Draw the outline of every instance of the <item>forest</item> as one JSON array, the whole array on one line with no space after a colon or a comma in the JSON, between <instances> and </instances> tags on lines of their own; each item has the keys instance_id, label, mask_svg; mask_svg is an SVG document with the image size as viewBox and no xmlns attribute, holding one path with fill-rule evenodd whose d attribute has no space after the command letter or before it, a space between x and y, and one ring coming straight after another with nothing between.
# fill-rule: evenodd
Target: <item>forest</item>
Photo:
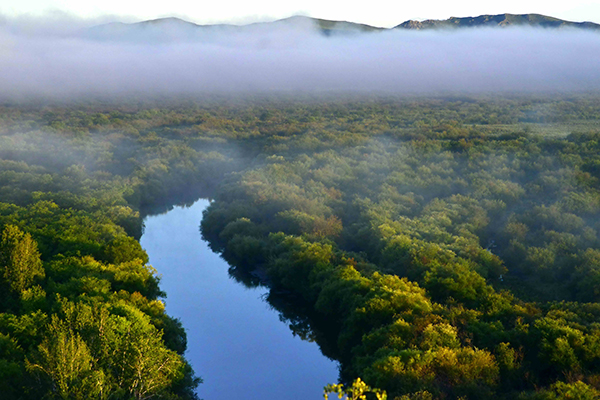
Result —
<instances>
[{"instance_id":1,"label":"forest","mask_svg":"<svg viewBox=\"0 0 600 400\"><path fill-rule=\"evenodd\" d=\"M0 391L3 399L194 399L203 371L193 371L183 356L186 346L185 326L165 312L159 277L139 244L145 215L203 197L212 200L199 226L203 237L231 266L230 273L250 285L268 285L272 305L283 296L288 300L279 312L297 334L315 339L325 355L340 362L340 386L332 382L327 391L401 400L481 399L485 398L537 400L600 398L600 97L596 95L483 95L425 96L267 96L91 100L2 102L0 108Z\"/></svg>"}]
</instances>

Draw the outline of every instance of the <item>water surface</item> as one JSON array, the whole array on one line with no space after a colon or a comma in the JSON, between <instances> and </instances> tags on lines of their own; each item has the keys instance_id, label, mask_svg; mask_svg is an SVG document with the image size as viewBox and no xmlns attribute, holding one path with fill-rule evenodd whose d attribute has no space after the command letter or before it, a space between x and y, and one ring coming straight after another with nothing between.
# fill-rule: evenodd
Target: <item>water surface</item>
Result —
<instances>
[{"instance_id":1,"label":"water surface","mask_svg":"<svg viewBox=\"0 0 600 400\"><path fill-rule=\"evenodd\" d=\"M198 388L199 397L208 400L255 399L259 400L284 399L312 400L322 399L322 389L326 384L337 382L338 375L337 364L322 355L317 345L294 336L286 324L281 322L277 313L262 298L268 290L264 288L248 288L237 282L229 276L227 263L211 251L200 236L199 227L203 211L210 203L206 200L199 200L188 208L177 207L162 215L150 216L145 219L145 231L140 242L150 257L150 263L162 276L160 288L167 293L166 306L168 314L181 320L187 332L188 349L185 355L198 375L205 381Z\"/></svg>"}]
</instances>

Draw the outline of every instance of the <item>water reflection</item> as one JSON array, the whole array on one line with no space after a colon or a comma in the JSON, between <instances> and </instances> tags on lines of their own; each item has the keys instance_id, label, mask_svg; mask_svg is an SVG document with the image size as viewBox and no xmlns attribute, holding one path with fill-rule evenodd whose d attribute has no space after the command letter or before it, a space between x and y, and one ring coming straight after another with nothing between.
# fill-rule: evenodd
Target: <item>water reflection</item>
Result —
<instances>
[{"instance_id":1,"label":"water reflection","mask_svg":"<svg viewBox=\"0 0 600 400\"><path fill-rule=\"evenodd\" d=\"M264 300L270 305L272 309L279 313L279 317L280 321L286 324L293 334L306 341L317 343L322 354L331 359L339 359L339 355L335 351L335 347L330 345L330 343L336 343L339 332L324 328L332 326L308 308L294 295L287 292L281 292L271 291L264 296Z\"/></svg>"},{"instance_id":2,"label":"water reflection","mask_svg":"<svg viewBox=\"0 0 600 400\"><path fill-rule=\"evenodd\" d=\"M322 398L322 386L338 381L337 364L322 355L314 340L320 342L321 333L312 329L308 319L300 317L293 296L283 293L270 293L261 284L260 276L242 273L230 267L201 240L198 229L203 210L209 205L208 200L201 200L187 208L176 207L165 214L147 217L145 221L145 230L141 243L150 256L150 263L162 274L161 287L168 295L166 302L168 313L182 321L188 336L188 350L185 355L204 382L198 389L199 397L209 400L240 398L273 399L299 399L306 400ZM324 354L331 354L325 347Z\"/></svg>"},{"instance_id":3,"label":"water reflection","mask_svg":"<svg viewBox=\"0 0 600 400\"><path fill-rule=\"evenodd\" d=\"M228 270L230 276L238 282L249 289L258 288L264 288L265 292L261 297L270 307L273 311L278 313L280 321L286 324L294 336L298 336L302 340L315 343L319 346L321 353L332 360L339 359L339 355L335 351L335 347L329 344L336 342L339 332L331 330L331 324L321 320L322 317L306 306L304 302L295 294L286 290L268 289L270 283L264 271L260 270L248 271L242 268L230 266Z\"/></svg>"}]
</instances>

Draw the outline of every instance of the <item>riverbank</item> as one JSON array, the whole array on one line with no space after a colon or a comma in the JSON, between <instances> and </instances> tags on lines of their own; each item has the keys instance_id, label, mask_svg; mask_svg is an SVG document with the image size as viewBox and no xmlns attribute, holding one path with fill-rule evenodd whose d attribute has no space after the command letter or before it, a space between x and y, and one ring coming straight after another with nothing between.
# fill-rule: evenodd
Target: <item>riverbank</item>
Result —
<instances>
[{"instance_id":1,"label":"riverbank","mask_svg":"<svg viewBox=\"0 0 600 400\"><path fill-rule=\"evenodd\" d=\"M253 398L274 399L317 399L322 397L323 386L337 381L337 364L323 356L316 344L302 340L291 332L287 325L281 322L277 311L273 309L263 300L268 290L263 287L247 288L230 277L227 263L209 249L207 244L201 239L198 227L204 210L210 203L206 200L199 200L189 207L176 207L164 214L146 217L144 234L140 242L148 254L152 265L162 276L160 286L167 293L166 308L170 316L180 319L187 331L188 349L185 355L197 374L205 381L197 390L199 397L208 400L241 398L251 393Z\"/></svg>"}]
</instances>

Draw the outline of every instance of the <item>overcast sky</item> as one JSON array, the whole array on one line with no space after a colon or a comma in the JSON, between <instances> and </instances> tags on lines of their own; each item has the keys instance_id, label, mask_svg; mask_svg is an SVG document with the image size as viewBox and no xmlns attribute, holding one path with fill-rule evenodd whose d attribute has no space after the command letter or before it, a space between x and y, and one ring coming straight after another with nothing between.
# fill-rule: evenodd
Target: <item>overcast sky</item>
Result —
<instances>
[{"instance_id":1,"label":"overcast sky","mask_svg":"<svg viewBox=\"0 0 600 400\"><path fill-rule=\"evenodd\" d=\"M206 1L172 0L159 2L128 0L0 0L0 14L11 17L27 14L39 15L58 11L81 17L94 19L100 17L130 21L150 19L168 16L176 16L200 23L210 23L225 22L242 23L272 20L299 14L328 19L345 20L385 27L394 26L409 19L443 19L453 16L459 17L506 13L538 13L574 21L591 21L600 23L600 0L577 0L558 2L543 0L516 0L494 1L466 0L449 1L443 0L423 0L416 2L381 0L372 0L365 2L352 2L345 0L292 0L286 1L276 0L230 0Z\"/></svg>"}]
</instances>

